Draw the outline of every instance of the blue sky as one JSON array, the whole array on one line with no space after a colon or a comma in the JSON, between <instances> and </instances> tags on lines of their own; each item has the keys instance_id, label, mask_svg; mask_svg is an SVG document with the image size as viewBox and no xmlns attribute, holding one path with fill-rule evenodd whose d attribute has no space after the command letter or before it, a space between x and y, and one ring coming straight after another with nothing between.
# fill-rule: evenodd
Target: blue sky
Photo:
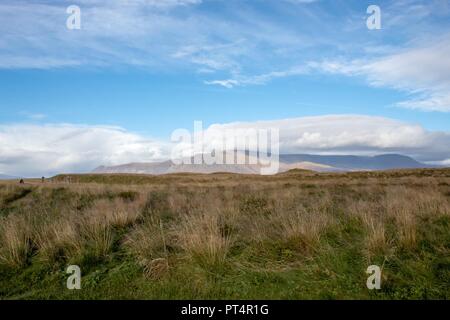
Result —
<instances>
[{"instance_id":1,"label":"blue sky","mask_svg":"<svg viewBox=\"0 0 450 320\"><path fill-rule=\"evenodd\" d=\"M90 144L78 150L79 140L67 140L57 151L54 142L33 142L33 137L61 134L64 141L65 129L78 137L98 130L112 130L132 138L132 143L166 143L172 131L178 128L192 128L193 120L202 120L205 126L238 122L252 123L263 120L269 123L283 119L302 122L312 116L316 119L330 115L340 115L339 121L347 121L350 132L355 114L368 123L379 123L380 130L392 130L392 123L419 131L417 146L406 140L369 143L372 153L400 151L425 161L449 163L450 127L450 0L419 1L415 0L383 1L341 0L114 0L110 1L84 0L4 0L0 5L0 173L38 174L28 167L35 161L52 162L43 172L52 173L61 170L84 171L96 165L151 158L127 149L127 157L117 156L117 151L108 149L84 163L73 153L94 154ZM369 30L366 25L367 7L373 3L381 8L382 30ZM73 3L81 8L81 30L68 30L66 8ZM348 150L354 151L358 141L345 141ZM346 151L327 145L319 152ZM312 151L302 144L288 152ZM326 136L326 128L319 125L314 130ZM30 160L19 165L16 159L21 156ZM353 131L352 136L365 135L363 131Z\"/></svg>"}]
</instances>

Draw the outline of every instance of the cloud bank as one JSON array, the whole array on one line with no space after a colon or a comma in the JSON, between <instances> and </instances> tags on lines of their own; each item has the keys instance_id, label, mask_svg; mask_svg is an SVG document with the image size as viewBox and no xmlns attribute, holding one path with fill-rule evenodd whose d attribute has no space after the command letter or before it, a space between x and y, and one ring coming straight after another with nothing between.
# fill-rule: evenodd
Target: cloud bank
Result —
<instances>
[{"instance_id":1,"label":"cloud bank","mask_svg":"<svg viewBox=\"0 0 450 320\"><path fill-rule=\"evenodd\" d=\"M450 112L450 61L448 57L450 53L450 34L446 34L436 41L418 46L404 49L396 53L369 60L365 59L348 61L330 60L308 63L311 69L334 74L340 74L348 76L364 76L370 85L377 87L389 87L410 93L411 99L397 103L396 106L412 109L417 109L425 111L435 111Z\"/></svg>"},{"instance_id":2,"label":"cloud bank","mask_svg":"<svg viewBox=\"0 0 450 320\"><path fill-rule=\"evenodd\" d=\"M19 124L15 125L0 125L0 172L12 172L20 176L47 176L65 172L84 172L89 171L101 164L111 165L138 161L147 162L159 160L167 154L166 146L163 142L159 142L128 132L122 128L102 126L84 126L67 124L51 125L38 125Z\"/></svg>"},{"instance_id":3,"label":"cloud bank","mask_svg":"<svg viewBox=\"0 0 450 320\"><path fill-rule=\"evenodd\" d=\"M450 112L450 61L448 57L450 53L450 34L446 34L433 42L399 50L395 53L386 54L379 57L370 59L366 58L350 60L342 59L325 59L321 61L309 61L289 69L252 76L237 75L232 78L220 80L205 81L205 84L222 86L230 89L237 86L258 85L263 85L275 79L303 75L309 75L317 73L336 74L352 77L363 77L372 87L387 87L406 92L410 95L410 99L396 103L397 107L427 111Z\"/></svg>"},{"instance_id":4,"label":"cloud bank","mask_svg":"<svg viewBox=\"0 0 450 320\"><path fill-rule=\"evenodd\" d=\"M117 127L97 126L84 126L68 124L46 125L13 124L0 126L0 173L18 176L48 176L63 172L88 172L100 165L115 165L133 162L149 162L169 159L173 145L170 141L159 141L142 136ZM325 115L327 116L306 117L271 121L241 122L211 125L205 131L252 128L256 129L267 128L280 128L280 153L340 154L371 155L386 153L398 153L411 156L421 161L446 164L450 163L450 132L428 131L419 125L402 122L388 118L356 115ZM192 132L193 128L186 128Z\"/></svg>"}]
</instances>

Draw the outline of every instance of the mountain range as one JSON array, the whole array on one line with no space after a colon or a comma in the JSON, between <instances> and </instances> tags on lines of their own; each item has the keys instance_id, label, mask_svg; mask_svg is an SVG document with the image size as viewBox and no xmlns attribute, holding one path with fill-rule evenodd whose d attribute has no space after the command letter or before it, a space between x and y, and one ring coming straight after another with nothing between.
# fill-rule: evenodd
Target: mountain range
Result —
<instances>
[{"instance_id":1,"label":"mountain range","mask_svg":"<svg viewBox=\"0 0 450 320\"><path fill-rule=\"evenodd\" d=\"M290 154L284 154L279 156L279 173L284 172L294 169L301 169L322 172L370 171L379 170L399 169L428 168L435 167L417 161L410 157L397 154L386 154L374 156L332 155ZM230 165L226 164L220 165L218 164L208 165L200 161L201 164L174 164L171 160L159 162L145 163L132 163L115 166L101 166L92 171L95 173L121 173L144 174L159 175L173 173L209 173L224 172L246 174L259 174L263 165L250 163L259 163L258 159L253 155L246 153L237 153L235 159L239 159L241 164L236 164Z\"/></svg>"},{"instance_id":2,"label":"mountain range","mask_svg":"<svg viewBox=\"0 0 450 320\"><path fill-rule=\"evenodd\" d=\"M9 180L18 179L20 178L12 176L1 174L0 175L0 180Z\"/></svg>"}]
</instances>

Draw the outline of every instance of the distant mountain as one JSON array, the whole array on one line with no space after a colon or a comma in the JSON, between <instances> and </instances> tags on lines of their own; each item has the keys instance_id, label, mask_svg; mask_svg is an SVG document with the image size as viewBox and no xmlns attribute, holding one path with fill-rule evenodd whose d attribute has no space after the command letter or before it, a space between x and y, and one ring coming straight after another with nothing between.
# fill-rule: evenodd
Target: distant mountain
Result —
<instances>
[{"instance_id":1,"label":"distant mountain","mask_svg":"<svg viewBox=\"0 0 450 320\"><path fill-rule=\"evenodd\" d=\"M0 180L7 180L20 179L20 178L12 176L1 174L0 175Z\"/></svg>"},{"instance_id":2,"label":"distant mountain","mask_svg":"<svg viewBox=\"0 0 450 320\"><path fill-rule=\"evenodd\" d=\"M337 155L320 155L298 154L291 154L289 155L280 155L280 162L287 163L294 163L306 161L308 162L317 163L330 166L339 170L346 171L371 170L405 169L416 168L426 168L433 167L419 162L410 157L396 154L386 154L374 156L373 157L367 156Z\"/></svg>"},{"instance_id":3,"label":"distant mountain","mask_svg":"<svg viewBox=\"0 0 450 320\"><path fill-rule=\"evenodd\" d=\"M279 173L294 169L302 169L323 172L367 171L378 170L398 169L427 168L434 167L418 162L410 157L396 154L387 154L370 157L366 156L338 155L321 155L299 154L285 154L279 156L280 166ZM259 174L262 167L260 164L248 164L253 162L257 162L254 156L245 153L241 153L236 155L236 159L240 159L242 164L227 165L187 164L176 165L169 161L150 163L133 163L109 167L103 166L96 168L92 173L123 173L159 175L173 173L206 173L225 172L247 174Z\"/></svg>"}]
</instances>

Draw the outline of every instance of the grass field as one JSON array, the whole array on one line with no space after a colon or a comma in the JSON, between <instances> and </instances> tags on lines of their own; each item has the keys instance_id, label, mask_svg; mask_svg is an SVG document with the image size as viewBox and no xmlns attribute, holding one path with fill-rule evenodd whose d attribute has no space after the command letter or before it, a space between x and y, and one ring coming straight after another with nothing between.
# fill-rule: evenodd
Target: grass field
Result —
<instances>
[{"instance_id":1,"label":"grass field","mask_svg":"<svg viewBox=\"0 0 450 320\"><path fill-rule=\"evenodd\" d=\"M45 182L30 179L20 186L17 182L0 182L0 299L305 299L450 299L450 169L427 170L322 174L297 170L275 176L244 176L231 174L146 176L134 175L61 175ZM82 273L82 290L66 289L66 267L74 264L80 266ZM381 290L368 291L366 268L374 264L383 268Z\"/></svg>"}]
</instances>

